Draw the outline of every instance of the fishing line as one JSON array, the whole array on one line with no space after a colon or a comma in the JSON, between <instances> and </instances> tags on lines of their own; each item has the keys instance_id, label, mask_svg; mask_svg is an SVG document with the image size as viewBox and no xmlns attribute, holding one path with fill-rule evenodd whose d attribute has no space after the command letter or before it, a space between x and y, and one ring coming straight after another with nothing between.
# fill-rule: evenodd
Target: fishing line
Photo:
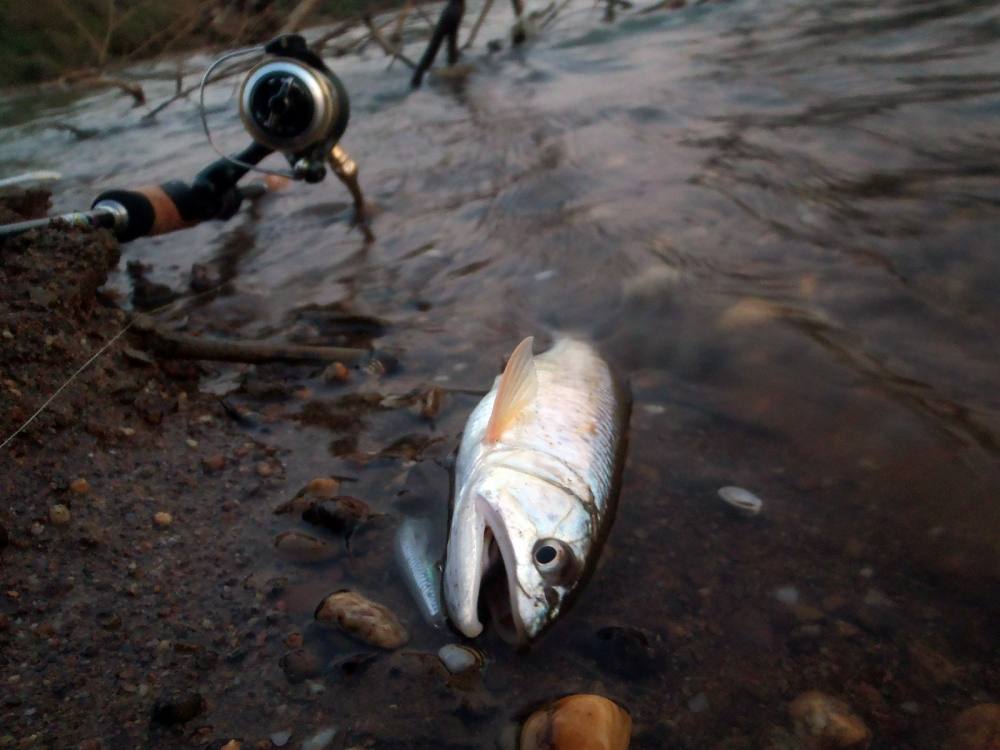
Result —
<instances>
[{"instance_id":1,"label":"fishing line","mask_svg":"<svg viewBox=\"0 0 1000 750\"><path fill-rule=\"evenodd\" d=\"M65 389L132 327L135 322L134 316L125 326L106 342L87 360L53 393L40 406L28 419L0 444L0 450L4 449L11 442L45 411L45 410ZM217 292L232 281L227 280L212 288L199 293L177 299L151 311L147 315L152 316L164 311L180 302L187 302Z\"/></svg>"}]
</instances>

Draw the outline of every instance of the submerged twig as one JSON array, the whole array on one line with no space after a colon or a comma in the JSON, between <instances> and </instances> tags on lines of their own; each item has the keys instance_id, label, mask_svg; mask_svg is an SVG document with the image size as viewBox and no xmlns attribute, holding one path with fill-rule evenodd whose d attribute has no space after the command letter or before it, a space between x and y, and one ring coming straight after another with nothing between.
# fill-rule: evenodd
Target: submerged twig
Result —
<instances>
[{"instance_id":1,"label":"submerged twig","mask_svg":"<svg viewBox=\"0 0 1000 750\"><path fill-rule=\"evenodd\" d=\"M253 363L276 362L341 362L345 364L352 364L372 358L371 352L365 349L341 347L310 346L252 341L228 341L184 335L167 330L160 326L149 316L138 314L133 318L133 329L142 334L149 349L158 356L170 359L191 359Z\"/></svg>"}]
</instances>

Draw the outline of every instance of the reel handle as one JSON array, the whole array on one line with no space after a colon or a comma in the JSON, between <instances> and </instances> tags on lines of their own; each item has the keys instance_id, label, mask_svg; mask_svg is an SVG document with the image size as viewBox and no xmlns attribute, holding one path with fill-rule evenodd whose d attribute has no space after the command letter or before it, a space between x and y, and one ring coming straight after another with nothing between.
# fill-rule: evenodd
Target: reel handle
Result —
<instances>
[{"instance_id":1,"label":"reel handle","mask_svg":"<svg viewBox=\"0 0 1000 750\"><path fill-rule=\"evenodd\" d=\"M92 205L92 209L103 209L114 216L113 230L120 242L129 241L139 237L163 234L190 227L207 220L228 218L234 214L244 196L235 185L249 170L249 166L238 165L227 159L219 159L198 173L190 185L180 181L172 181L159 185L152 185L131 189L113 189L100 193ZM256 164L274 151L268 147L255 142L234 157L246 165Z\"/></svg>"}]
</instances>

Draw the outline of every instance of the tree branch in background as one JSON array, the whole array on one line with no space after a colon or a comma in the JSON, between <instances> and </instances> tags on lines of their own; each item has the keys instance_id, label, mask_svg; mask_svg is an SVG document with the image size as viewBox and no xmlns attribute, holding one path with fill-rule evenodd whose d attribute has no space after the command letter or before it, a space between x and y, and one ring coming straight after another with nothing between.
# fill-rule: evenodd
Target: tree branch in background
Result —
<instances>
[{"instance_id":1,"label":"tree branch in background","mask_svg":"<svg viewBox=\"0 0 1000 750\"><path fill-rule=\"evenodd\" d=\"M201 83L200 79L198 83L178 91L172 96L143 115L142 120L148 120L153 118L173 103L183 98L187 98L192 93L200 88ZM228 68L225 68L214 75L208 80L207 85L211 84L237 74L245 72L253 66L254 61L245 61L236 64Z\"/></svg>"},{"instance_id":2,"label":"tree branch in background","mask_svg":"<svg viewBox=\"0 0 1000 750\"><path fill-rule=\"evenodd\" d=\"M386 53L398 59L412 69L416 69L417 65L394 47L386 40L381 31L373 22L370 14L366 13L363 17L363 21L368 28L372 37Z\"/></svg>"},{"instance_id":3,"label":"tree branch in background","mask_svg":"<svg viewBox=\"0 0 1000 750\"><path fill-rule=\"evenodd\" d=\"M102 46L100 42L87 27L73 9L63 0L54 0L59 12L74 26L94 52L96 60L100 58L102 51Z\"/></svg>"},{"instance_id":4,"label":"tree branch in background","mask_svg":"<svg viewBox=\"0 0 1000 750\"><path fill-rule=\"evenodd\" d=\"M403 39L403 31L404 25L414 6L413 0L405 0L404 4L397 15L394 27L389 37L389 41L397 47L401 46Z\"/></svg>"},{"instance_id":5,"label":"tree branch in background","mask_svg":"<svg viewBox=\"0 0 1000 750\"><path fill-rule=\"evenodd\" d=\"M287 19L280 31L281 35L299 31L307 20L313 13L320 4L322 0L300 0L297 6L288 14Z\"/></svg>"},{"instance_id":6,"label":"tree branch in background","mask_svg":"<svg viewBox=\"0 0 1000 750\"><path fill-rule=\"evenodd\" d=\"M94 84L112 86L117 88L133 97L135 108L146 103L146 99L144 91L141 85L137 83L118 78L105 76L100 76L93 79Z\"/></svg>"},{"instance_id":7,"label":"tree branch in background","mask_svg":"<svg viewBox=\"0 0 1000 750\"><path fill-rule=\"evenodd\" d=\"M463 50L469 48L473 44L484 21L487 14L491 8L494 0L486 0L478 17L472 29L466 42L462 47Z\"/></svg>"}]
</instances>

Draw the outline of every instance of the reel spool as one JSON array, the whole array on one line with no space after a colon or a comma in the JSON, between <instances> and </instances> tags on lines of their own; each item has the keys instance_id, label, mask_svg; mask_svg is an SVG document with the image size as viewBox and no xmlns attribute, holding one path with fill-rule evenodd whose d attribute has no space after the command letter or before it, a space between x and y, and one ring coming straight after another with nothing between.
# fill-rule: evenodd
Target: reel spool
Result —
<instances>
[{"instance_id":1,"label":"reel spool","mask_svg":"<svg viewBox=\"0 0 1000 750\"><path fill-rule=\"evenodd\" d=\"M204 91L211 74L222 62L237 56L260 53L272 56L261 61L250 70L240 87L239 114L245 129L255 142L284 155L292 168L292 173L275 172L252 165L237 164L260 171L274 173L312 183L323 180L332 153L346 130L350 115L349 97L341 81L306 44L300 35L284 35L263 46L231 53L214 62L204 74L200 96L202 122L210 143L217 152L231 160L215 147L208 125L204 105Z\"/></svg>"}]
</instances>

